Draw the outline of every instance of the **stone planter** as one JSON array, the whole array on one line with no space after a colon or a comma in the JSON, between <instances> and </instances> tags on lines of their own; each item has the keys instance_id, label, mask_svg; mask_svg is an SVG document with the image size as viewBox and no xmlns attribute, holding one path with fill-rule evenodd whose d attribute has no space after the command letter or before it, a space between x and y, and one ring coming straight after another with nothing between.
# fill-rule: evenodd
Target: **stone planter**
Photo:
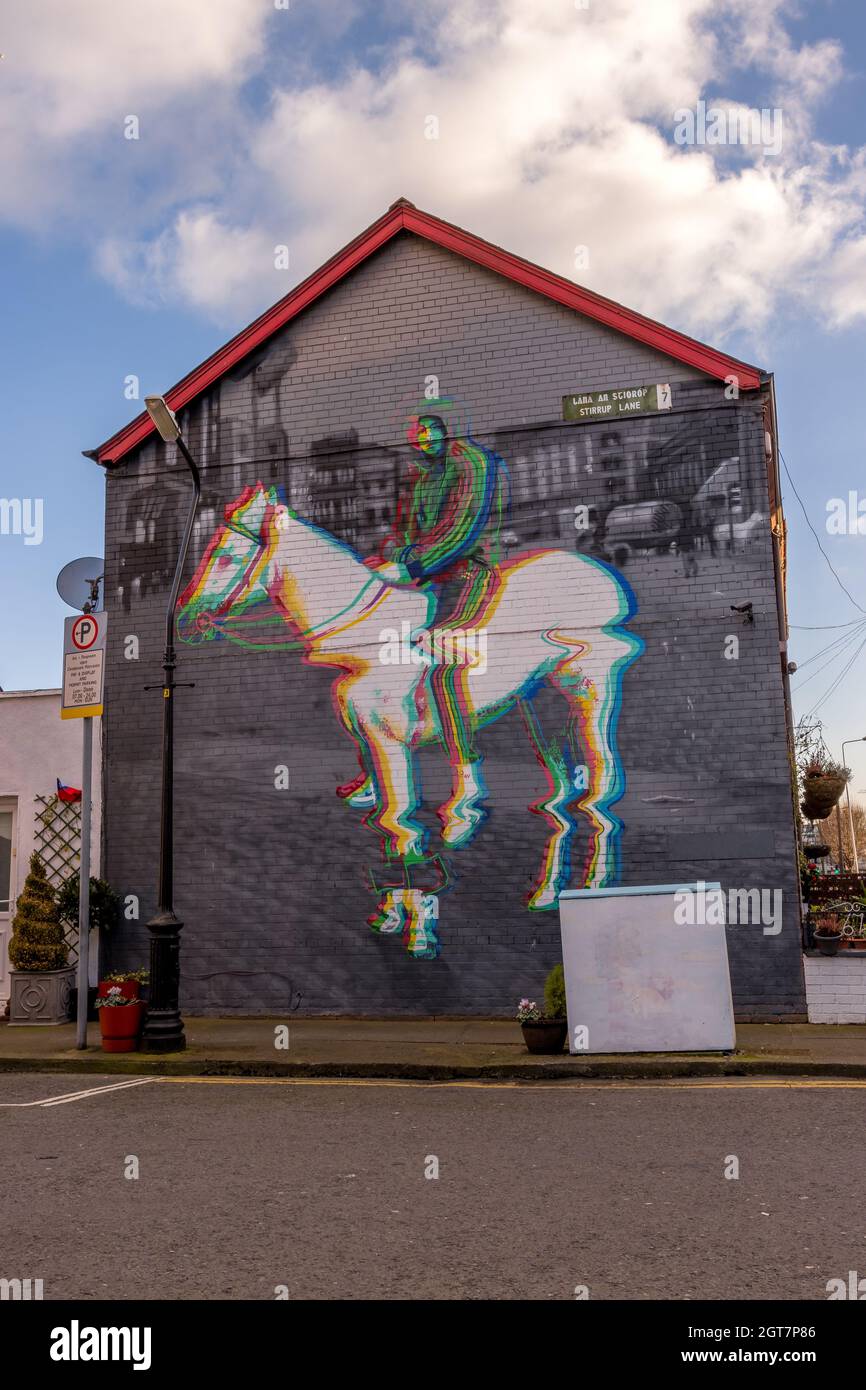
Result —
<instances>
[{"instance_id":1,"label":"stone planter","mask_svg":"<svg viewBox=\"0 0 866 1390\"><path fill-rule=\"evenodd\" d=\"M75 967L65 967L59 970L47 972L35 972L11 971L10 1025L55 1025L67 1022L69 1015L70 997L75 977Z\"/></svg>"}]
</instances>

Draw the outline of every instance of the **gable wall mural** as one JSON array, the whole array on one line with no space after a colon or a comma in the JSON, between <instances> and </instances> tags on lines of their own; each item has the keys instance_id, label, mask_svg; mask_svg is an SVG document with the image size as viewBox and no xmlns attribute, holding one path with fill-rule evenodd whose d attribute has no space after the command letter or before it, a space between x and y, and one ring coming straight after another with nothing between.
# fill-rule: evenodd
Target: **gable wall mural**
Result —
<instances>
[{"instance_id":1,"label":"gable wall mural","mask_svg":"<svg viewBox=\"0 0 866 1390\"><path fill-rule=\"evenodd\" d=\"M414 239L403 237L183 413L184 432L203 469L203 493L189 574L177 611L181 678L196 684L177 699L177 896L183 918L184 1007L191 1011L504 1014L559 958L557 898L564 887L719 879L733 887L780 889L785 919L771 935L758 923L729 929L736 1002L741 1017L796 1016L803 1011L794 855L764 455L765 399L741 395ZM112 630L106 736L107 874L141 905L112 944L118 962L143 957L153 896L160 703L142 689L160 662L160 624L184 509L184 478L169 449L149 441L109 479L107 553ZM664 384L662 410L565 422L564 395ZM140 637L138 664L123 657L123 635ZM755 623L731 610L750 601Z\"/></svg>"}]
</instances>

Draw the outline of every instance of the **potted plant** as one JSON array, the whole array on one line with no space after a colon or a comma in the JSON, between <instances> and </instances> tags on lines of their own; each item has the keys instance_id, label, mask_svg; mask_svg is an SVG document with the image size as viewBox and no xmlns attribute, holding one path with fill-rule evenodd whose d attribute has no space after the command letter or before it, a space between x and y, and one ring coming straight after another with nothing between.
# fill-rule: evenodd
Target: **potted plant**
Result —
<instances>
[{"instance_id":1,"label":"potted plant","mask_svg":"<svg viewBox=\"0 0 866 1390\"><path fill-rule=\"evenodd\" d=\"M149 973L147 969L140 968L132 971L124 971L112 972L106 975L100 980L98 988L98 998L105 998L112 987L118 986L125 998L144 1000L143 991L149 983Z\"/></svg>"},{"instance_id":2,"label":"potted plant","mask_svg":"<svg viewBox=\"0 0 866 1390\"><path fill-rule=\"evenodd\" d=\"M803 796L801 807L804 816L811 821L826 819L835 807L852 775L851 770L831 760L821 753L814 753L804 764L802 770Z\"/></svg>"},{"instance_id":3,"label":"potted plant","mask_svg":"<svg viewBox=\"0 0 866 1390\"><path fill-rule=\"evenodd\" d=\"M59 1024L67 1021L74 970L68 964L68 952L54 894L39 854L31 855L29 872L17 902L8 954L13 967L11 977L10 1024Z\"/></svg>"},{"instance_id":4,"label":"potted plant","mask_svg":"<svg viewBox=\"0 0 866 1390\"><path fill-rule=\"evenodd\" d=\"M837 954L842 937L841 926L837 917L833 914L824 911L816 919L813 929L813 937L816 947L821 954L831 956Z\"/></svg>"},{"instance_id":5,"label":"potted plant","mask_svg":"<svg viewBox=\"0 0 866 1390\"><path fill-rule=\"evenodd\" d=\"M567 1032L565 989L563 968L560 963L551 970L545 983L545 1005L543 1013L535 1001L524 998L518 1004L517 1018L521 1025L526 1048L533 1054L557 1054L562 1052Z\"/></svg>"},{"instance_id":6,"label":"potted plant","mask_svg":"<svg viewBox=\"0 0 866 1390\"><path fill-rule=\"evenodd\" d=\"M103 1051L112 1053L136 1051L145 1007L139 996L124 995L120 984L110 985L105 995L97 998L96 1005L99 1015Z\"/></svg>"}]
</instances>

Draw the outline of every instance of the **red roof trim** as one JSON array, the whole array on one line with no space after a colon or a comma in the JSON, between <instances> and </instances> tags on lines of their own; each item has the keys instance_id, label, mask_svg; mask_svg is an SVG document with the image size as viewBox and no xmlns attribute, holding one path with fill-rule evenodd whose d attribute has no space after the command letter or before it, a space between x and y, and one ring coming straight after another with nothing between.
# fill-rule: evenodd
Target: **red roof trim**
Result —
<instances>
[{"instance_id":1,"label":"red roof trim","mask_svg":"<svg viewBox=\"0 0 866 1390\"><path fill-rule=\"evenodd\" d=\"M394 236L405 229L571 309L721 380L736 374L741 390L757 389L763 380L759 370L493 245L400 199L381 217L288 294L165 393L171 409L179 411L256 348L335 285ZM101 465L116 463L140 443L154 430L147 413L142 413L92 453Z\"/></svg>"}]
</instances>

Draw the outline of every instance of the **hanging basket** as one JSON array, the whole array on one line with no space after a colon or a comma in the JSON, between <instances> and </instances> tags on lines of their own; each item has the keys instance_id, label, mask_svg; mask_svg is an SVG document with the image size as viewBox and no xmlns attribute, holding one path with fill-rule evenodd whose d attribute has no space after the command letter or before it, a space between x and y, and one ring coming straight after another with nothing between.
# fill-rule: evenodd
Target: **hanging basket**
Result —
<instances>
[{"instance_id":1,"label":"hanging basket","mask_svg":"<svg viewBox=\"0 0 866 1390\"><path fill-rule=\"evenodd\" d=\"M832 774L822 774L804 777L804 792L801 809L805 817L810 820L823 820L829 816L837 804L845 788L847 779L843 776Z\"/></svg>"}]
</instances>

